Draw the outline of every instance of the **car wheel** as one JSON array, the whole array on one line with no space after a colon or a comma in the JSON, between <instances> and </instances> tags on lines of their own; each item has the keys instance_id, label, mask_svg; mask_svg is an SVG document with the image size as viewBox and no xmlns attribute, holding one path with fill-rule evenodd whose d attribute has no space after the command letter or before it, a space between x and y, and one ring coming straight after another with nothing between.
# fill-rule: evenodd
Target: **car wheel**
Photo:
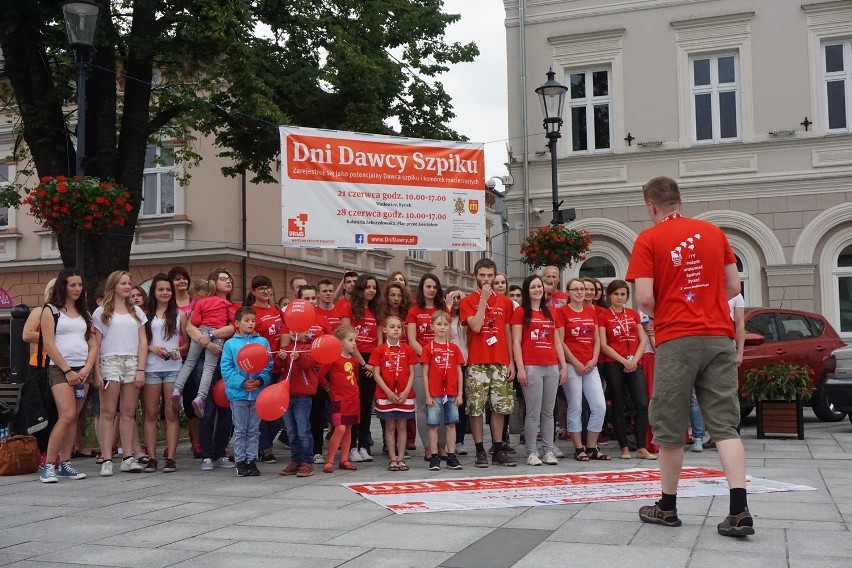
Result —
<instances>
[{"instance_id":1,"label":"car wheel","mask_svg":"<svg viewBox=\"0 0 852 568\"><path fill-rule=\"evenodd\" d=\"M814 413L820 421L827 422L837 422L842 420L847 416L846 412L840 411L835 409L833 404L826 397L823 388L818 388L813 391L811 403L812 409Z\"/></svg>"}]
</instances>

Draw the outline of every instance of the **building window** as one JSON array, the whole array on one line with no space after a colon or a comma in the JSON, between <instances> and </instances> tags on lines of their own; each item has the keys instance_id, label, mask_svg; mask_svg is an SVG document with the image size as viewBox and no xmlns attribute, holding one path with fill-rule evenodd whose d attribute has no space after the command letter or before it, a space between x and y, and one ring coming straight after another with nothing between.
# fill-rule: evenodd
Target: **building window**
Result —
<instances>
[{"instance_id":1,"label":"building window","mask_svg":"<svg viewBox=\"0 0 852 568\"><path fill-rule=\"evenodd\" d=\"M719 142L739 139L739 100L738 57L732 53L723 55L693 57L690 62L692 82L692 101L694 136L696 142Z\"/></svg>"},{"instance_id":2,"label":"building window","mask_svg":"<svg viewBox=\"0 0 852 568\"><path fill-rule=\"evenodd\" d=\"M424 262L428 260L427 255L427 251L423 249L408 249L408 255L411 259Z\"/></svg>"},{"instance_id":3,"label":"building window","mask_svg":"<svg viewBox=\"0 0 852 568\"><path fill-rule=\"evenodd\" d=\"M447 251L446 256L446 268L449 269L454 269L456 268L455 263L455 255L454 251Z\"/></svg>"},{"instance_id":4,"label":"building window","mask_svg":"<svg viewBox=\"0 0 852 568\"><path fill-rule=\"evenodd\" d=\"M823 67L825 83L826 121L829 132L849 132L848 119L850 112L850 98L848 94L850 86L852 86L852 42L829 43L823 46Z\"/></svg>"},{"instance_id":5,"label":"building window","mask_svg":"<svg viewBox=\"0 0 852 568\"><path fill-rule=\"evenodd\" d=\"M0 162L0 187L11 185L12 181L8 164ZM10 218L9 220L10 209L6 207L0 207L0 230L5 230L9 225Z\"/></svg>"},{"instance_id":6,"label":"building window","mask_svg":"<svg viewBox=\"0 0 852 568\"><path fill-rule=\"evenodd\" d=\"M612 130L610 113L612 100L610 90L610 71L605 69L578 72L569 74L568 110L571 135L571 151L576 152L592 152L611 149Z\"/></svg>"},{"instance_id":7,"label":"building window","mask_svg":"<svg viewBox=\"0 0 852 568\"><path fill-rule=\"evenodd\" d=\"M464 271L469 274L473 272L473 268L474 264L473 255L471 252L464 252Z\"/></svg>"},{"instance_id":8,"label":"building window","mask_svg":"<svg viewBox=\"0 0 852 568\"><path fill-rule=\"evenodd\" d=\"M174 155L169 149L158 146L149 146L146 150L145 164L143 175L143 201L140 216L144 218L175 215L175 183L176 167Z\"/></svg>"},{"instance_id":9,"label":"building window","mask_svg":"<svg viewBox=\"0 0 852 568\"><path fill-rule=\"evenodd\" d=\"M607 259L601 256L592 256L582 263L579 272L579 277L584 278L590 277L600 280L613 280L616 276L616 270L614 264Z\"/></svg>"},{"instance_id":10,"label":"building window","mask_svg":"<svg viewBox=\"0 0 852 568\"><path fill-rule=\"evenodd\" d=\"M852 332L852 245L848 245L839 253L835 271L837 282L839 313L839 332L846 333Z\"/></svg>"}]
</instances>

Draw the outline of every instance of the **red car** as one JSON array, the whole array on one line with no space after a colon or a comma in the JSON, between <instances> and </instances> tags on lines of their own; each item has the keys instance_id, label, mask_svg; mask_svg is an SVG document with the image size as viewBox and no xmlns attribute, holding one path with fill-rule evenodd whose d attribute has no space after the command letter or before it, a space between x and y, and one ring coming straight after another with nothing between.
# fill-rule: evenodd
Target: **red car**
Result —
<instances>
[{"instance_id":1,"label":"red car","mask_svg":"<svg viewBox=\"0 0 852 568\"><path fill-rule=\"evenodd\" d=\"M745 325L746 333L743 363L739 369L739 386L743 386L745 370L769 363L781 361L792 364L806 365L814 370L814 390L811 399L811 405L815 415L822 421L830 422L843 420L847 413L835 409L825 395L823 386L826 378L825 362L834 350L845 345L835 330L821 315L809 312L785 309L763 308L745 308ZM753 403L741 399L741 414L746 417L753 408Z\"/></svg>"}]
</instances>

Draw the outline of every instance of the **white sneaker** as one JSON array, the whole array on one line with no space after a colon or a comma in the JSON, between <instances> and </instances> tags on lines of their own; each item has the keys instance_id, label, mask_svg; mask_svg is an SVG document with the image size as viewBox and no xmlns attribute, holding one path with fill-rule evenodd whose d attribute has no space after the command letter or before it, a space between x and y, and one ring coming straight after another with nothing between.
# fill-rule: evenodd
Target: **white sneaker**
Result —
<instances>
[{"instance_id":1,"label":"white sneaker","mask_svg":"<svg viewBox=\"0 0 852 568\"><path fill-rule=\"evenodd\" d=\"M543 460L543 462L548 465L558 465L558 461L554 453L555 452L548 452L544 455Z\"/></svg>"},{"instance_id":2,"label":"white sneaker","mask_svg":"<svg viewBox=\"0 0 852 568\"><path fill-rule=\"evenodd\" d=\"M324 457L320 454L315 454L313 458L315 464L319 464L324 463Z\"/></svg>"},{"instance_id":3,"label":"white sneaker","mask_svg":"<svg viewBox=\"0 0 852 568\"><path fill-rule=\"evenodd\" d=\"M697 439L693 439L693 441L690 447L690 451L696 453L703 452L703 443L702 439L696 438Z\"/></svg>"},{"instance_id":4,"label":"white sneaker","mask_svg":"<svg viewBox=\"0 0 852 568\"><path fill-rule=\"evenodd\" d=\"M458 455L468 455L468 452L463 443L460 443L456 444L456 452L454 452Z\"/></svg>"},{"instance_id":5,"label":"white sneaker","mask_svg":"<svg viewBox=\"0 0 852 568\"><path fill-rule=\"evenodd\" d=\"M113 476L113 465L111 461L104 461L101 466L100 476L104 477Z\"/></svg>"},{"instance_id":6,"label":"white sneaker","mask_svg":"<svg viewBox=\"0 0 852 568\"><path fill-rule=\"evenodd\" d=\"M39 478L41 483L58 483L58 478L56 474L55 467L54 463L46 463L41 469L39 473Z\"/></svg>"},{"instance_id":7,"label":"white sneaker","mask_svg":"<svg viewBox=\"0 0 852 568\"><path fill-rule=\"evenodd\" d=\"M353 447L350 451L349 456L349 461L352 462L361 462L363 461L360 453L358 449Z\"/></svg>"},{"instance_id":8,"label":"white sneaker","mask_svg":"<svg viewBox=\"0 0 852 568\"><path fill-rule=\"evenodd\" d=\"M536 466L538 466L542 465L542 461L536 453L531 453L528 457L526 461L527 465Z\"/></svg>"},{"instance_id":9,"label":"white sneaker","mask_svg":"<svg viewBox=\"0 0 852 568\"><path fill-rule=\"evenodd\" d=\"M231 469L236 467L235 462L231 462L227 457L221 457L212 463L217 467L227 469Z\"/></svg>"},{"instance_id":10,"label":"white sneaker","mask_svg":"<svg viewBox=\"0 0 852 568\"><path fill-rule=\"evenodd\" d=\"M372 462L373 460L372 456L371 456L366 448L361 448L359 451L362 463L363 462Z\"/></svg>"},{"instance_id":11,"label":"white sneaker","mask_svg":"<svg viewBox=\"0 0 852 568\"><path fill-rule=\"evenodd\" d=\"M203 458L201 464L200 469L203 471L212 471L214 468L213 460L209 458Z\"/></svg>"},{"instance_id":12,"label":"white sneaker","mask_svg":"<svg viewBox=\"0 0 852 568\"><path fill-rule=\"evenodd\" d=\"M142 472L143 468L132 455L121 462L120 471L124 472L137 473Z\"/></svg>"},{"instance_id":13,"label":"white sneaker","mask_svg":"<svg viewBox=\"0 0 852 568\"><path fill-rule=\"evenodd\" d=\"M559 458L563 458L565 457L563 452L558 446L554 445L553 453L554 457Z\"/></svg>"}]
</instances>

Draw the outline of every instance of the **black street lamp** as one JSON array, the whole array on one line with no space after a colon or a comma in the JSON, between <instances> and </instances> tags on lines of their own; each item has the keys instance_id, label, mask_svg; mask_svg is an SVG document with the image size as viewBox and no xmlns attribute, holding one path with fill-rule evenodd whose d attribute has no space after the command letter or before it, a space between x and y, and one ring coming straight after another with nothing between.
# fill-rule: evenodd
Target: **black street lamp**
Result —
<instances>
[{"instance_id":1,"label":"black street lamp","mask_svg":"<svg viewBox=\"0 0 852 568\"><path fill-rule=\"evenodd\" d=\"M62 8L69 44L75 51L78 70L77 75L77 121L76 176L85 176L85 168L84 163L86 148L86 72L90 56L94 50L95 35L99 21L101 6L92 0L63 1ZM82 271L84 267L84 243L82 229L77 229L75 244L75 262L77 270Z\"/></svg>"},{"instance_id":2,"label":"black street lamp","mask_svg":"<svg viewBox=\"0 0 852 568\"><path fill-rule=\"evenodd\" d=\"M542 107L543 119L543 126L545 130L551 157L551 177L553 209L553 217L551 223L555 225L575 219L575 212L573 208L561 212L559 208L562 204L558 197L557 154L557 140L561 137L560 130L563 123L562 115L565 97L568 88L555 80L555 73L550 69L547 74L547 81L541 86L535 89Z\"/></svg>"}]
</instances>

